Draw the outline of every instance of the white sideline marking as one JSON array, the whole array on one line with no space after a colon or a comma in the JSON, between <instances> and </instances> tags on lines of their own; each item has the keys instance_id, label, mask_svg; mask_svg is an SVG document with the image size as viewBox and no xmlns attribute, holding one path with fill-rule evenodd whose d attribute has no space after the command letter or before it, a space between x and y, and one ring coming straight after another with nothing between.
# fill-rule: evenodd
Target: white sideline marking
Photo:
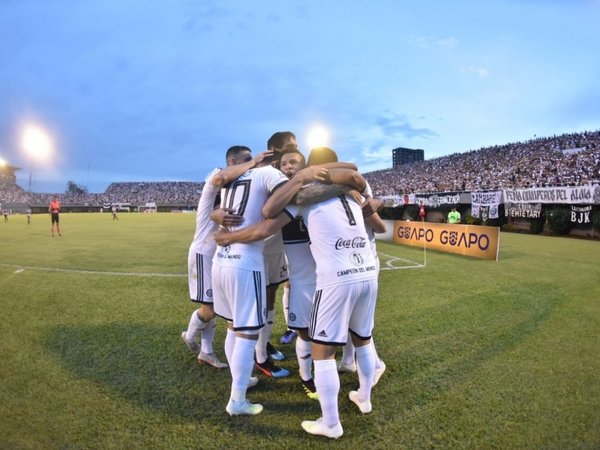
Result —
<instances>
[{"instance_id":1,"label":"white sideline marking","mask_svg":"<svg viewBox=\"0 0 600 450\"><path fill-rule=\"evenodd\" d=\"M180 277L187 277L187 274L177 273L149 273L125 272L89 270L67 269L47 267L31 266L18 265L12 264L0 263L0 266L13 268L17 268L14 273L21 273L27 270L31 270L66 273L92 274L97 275L120 276L147 277L163 277L167 278ZM407 269L424 268L425 266L414 261L387 254L382 252L377 252L388 258L385 263L385 267L380 267L380 270L396 270ZM400 261L412 264L412 265L398 267L394 265L394 261Z\"/></svg>"},{"instance_id":2,"label":"white sideline marking","mask_svg":"<svg viewBox=\"0 0 600 450\"><path fill-rule=\"evenodd\" d=\"M385 270L394 270L409 269L424 268L425 266L414 261L387 254L382 252L377 252L380 254L390 259L386 260L386 267L380 267L380 271ZM393 264L396 261L401 261L406 263L410 263L413 265L406 266L402 266L398 267Z\"/></svg>"},{"instance_id":3,"label":"white sideline marking","mask_svg":"<svg viewBox=\"0 0 600 450\"><path fill-rule=\"evenodd\" d=\"M117 276L127 276L150 277L187 277L187 274L175 273L147 273L125 272L106 271L88 270L66 269L46 267L31 266L27 266L10 264L0 263L0 266L15 268L20 268L14 272L16 273L20 273L26 270L31 270L55 272L70 273L91 274Z\"/></svg>"}]
</instances>

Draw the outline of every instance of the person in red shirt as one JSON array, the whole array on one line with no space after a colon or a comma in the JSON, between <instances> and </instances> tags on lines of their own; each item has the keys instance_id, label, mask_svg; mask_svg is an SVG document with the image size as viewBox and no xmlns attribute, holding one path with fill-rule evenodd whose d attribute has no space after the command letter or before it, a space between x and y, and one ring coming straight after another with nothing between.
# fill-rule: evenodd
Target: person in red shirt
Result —
<instances>
[{"instance_id":1,"label":"person in red shirt","mask_svg":"<svg viewBox=\"0 0 600 450\"><path fill-rule=\"evenodd\" d=\"M50 203L48 211L51 215L51 234L54 238L54 227L56 223L56 228L59 236L62 236L59 221L60 203L55 195Z\"/></svg>"},{"instance_id":2,"label":"person in red shirt","mask_svg":"<svg viewBox=\"0 0 600 450\"><path fill-rule=\"evenodd\" d=\"M425 207L423 203L420 204L419 212L419 216L422 222L423 220L424 222L426 215Z\"/></svg>"}]
</instances>

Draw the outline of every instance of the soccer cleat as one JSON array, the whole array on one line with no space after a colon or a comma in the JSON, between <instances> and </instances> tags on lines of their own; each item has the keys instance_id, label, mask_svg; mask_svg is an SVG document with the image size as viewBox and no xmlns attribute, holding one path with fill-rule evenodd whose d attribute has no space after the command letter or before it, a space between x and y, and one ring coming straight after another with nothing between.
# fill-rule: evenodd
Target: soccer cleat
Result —
<instances>
[{"instance_id":1,"label":"soccer cleat","mask_svg":"<svg viewBox=\"0 0 600 450\"><path fill-rule=\"evenodd\" d=\"M194 341L190 342L186 339L186 333L185 331L181 333L181 338L182 340L186 345L190 352L196 355L200 354L200 347L197 342Z\"/></svg>"},{"instance_id":2,"label":"soccer cleat","mask_svg":"<svg viewBox=\"0 0 600 450\"><path fill-rule=\"evenodd\" d=\"M230 399L226 407L226 411L232 416L239 415L256 415L263 411L263 407L261 404L253 404L246 400L239 402Z\"/></svg>"},{"instance_id":3,"label":"soccer cleat","mask_svg":"<svg viewBox=\"0 0 600 450\"><path fill-rule=\"evenodd\" d=\"M330 428L323 423L322 418L320 418L314 421L304 421L300 424L304 430L310 434L326 436L326 437L336 439L343 435L343 429L339 421L334 427Z\"/></svg>"},{"instance_id":4,"label":"soccer cleat","mask_svg":"<svg viewBox=\"0 0 600 450\"><path fill-rule=\"evenodd\" d=\"M339 374L340 373L353 373L357 371L356 363L354 362L348 365L344 364L343 361L340 361L337 366Z\"/></svg>"},{"instance_id":5,"label":"soccer cleat","mask_svg":"<svg viewBox=\"0 0 600 450\"><path fill-rule=\"evenodd\" d=\"M319 399L317 391L315 386L314 379L310 379L305 381L306 380L301 380L303 388L307 396L311 399L317 400Z\"/></svg>"},{"instance_id":6,"label":"soccer cleat","mask_svg":"<svg viewBox=\"0 0 600 450\"><path fill-rule=\"evenodd\" d=\"M201 352L198 356L198 363L202 364L203 363L210 365L218 369L223 369L228 367L228 364L221 362L218 358L214 352L209 354Z\"/></svg>"},{"instance_id":7,"label":"soccer cleat","mask_svg":"<svg viewBox=\"0 0 600 450\"><path fill-rule=\"evenodd\" d=\"M289 329L281 336L280 341L281 344L290 344L297 336L297 332Z\"/></svg>"},{"instance_id":8,"label":"soccer cleat","mask_svg":"<svg viewBox=\"0 0 600 450\"><path fill-rule=\"evenodd\" d=\"M267 358L264 363L259 363L255 361L255 367L266 375L273 378L281 378L289 376L289 371L283 368L276 366L271 359L272 358Z\"/></svg>"},{"instance_id":9,"label":"soccer cleat","mask_svg":"<svg viewBox=\"0 0 600 450\"><path fill-rule=\"evenodd\" d=\"M270 342L268 342L266 348L268 357L269 357L273 360L277 361L281 361L285 359L285 355L274 347Z\"/></svg>"},{"instance_id":10,"label":"soccer cleat","mask_svg":"<svg viewBox=\"0 0 600 450\"><path fill-rule=\"evenodd\" d=\"M372 405L370 401L370 400L361 401L359 398L359 391L350 391L349 394L349 399L356 404L361 412L361 413L366 414L370 413L372 410Z\"/></svg>"},{"instance_id":11,"label":"soccer cleat","mask_svg":"<svg viewBox=\"0 0 600 450\"><path fill-rule=\"evenodd\" d=\"M381 377L386 370L386 365L383 361L379 361L381 362L381 366L380 367L375 369L373 382L373 386L375 386L378 382Z\"/></svg>"},{"instance_id":12,"label":"soccer cleat","mask_svg":"<svg viewBox=\"0 0 600 450\"><path fill-rule=\"evenodd\" d=\"M248 386L247 387L248 389L251 388L255 387L258 383L258 381L259 381L257 377L251 376L249 380Z\"/></svg>"}]
</instances>

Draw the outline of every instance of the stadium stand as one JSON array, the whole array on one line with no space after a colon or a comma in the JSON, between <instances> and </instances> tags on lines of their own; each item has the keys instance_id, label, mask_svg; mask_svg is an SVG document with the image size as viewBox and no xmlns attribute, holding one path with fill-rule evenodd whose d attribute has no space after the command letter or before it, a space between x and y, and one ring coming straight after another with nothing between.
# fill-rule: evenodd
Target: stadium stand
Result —
<instances>
[{"instance_id":1,"label":"stadium stand","mask_svg":"<svg viewBox=\"0 0 600 450\"><path fill-rule=\"evenodd\" d=\"M364 173L376 196L457 191L478 191L502 188L515 188L591 184L600 184L600 131L573 133L478 149L405 165L395 168ZM115 182L110 184L104 193L57 194L63 207L82 206L98 208L112 203L129 204L135 208L153 201L159 207L195 208L204 183L194 182ZM16 184L0 184L0 204L46 208L54 193L28 193Z\"/></svg>"},{"instance_id":2,"label":"stadium stand","mask_svg":"<svg viewBox=\"0 0 600 450\"><path fill-rule=\"evenodd\" d=\"M567 134L484 148L405 165L396 168L376 171L364 174L376 196L457 191L476 191L503 188L521 188L551 186L591 184L600 184L600 131Z\"/></svg>"}]
</instances>

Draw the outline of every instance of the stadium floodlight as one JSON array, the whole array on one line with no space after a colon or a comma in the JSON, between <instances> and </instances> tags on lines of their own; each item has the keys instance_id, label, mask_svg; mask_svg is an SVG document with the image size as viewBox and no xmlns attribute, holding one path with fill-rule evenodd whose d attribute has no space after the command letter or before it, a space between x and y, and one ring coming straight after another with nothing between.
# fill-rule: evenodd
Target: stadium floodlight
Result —
<instances>
[{"instance_id":1,"label":"stadium floodlight","mask_svg":"<svg viewBox=\"0 0 600 450\"><path fill-rule=\"evenodd\" d=\"M28 124L23 128L22 135L22 145L25 152L29 158L29 190L31 193L32 183L32 165L33 161L45 162L49 158L53 147L52 141L48 133L42 128L36 125Z\"/></svg>"},{"instance_id":2,"label":"stadium floodlight","mask_svg":"<svg viewBox=\"0 0 600 450\"><path fill-rule=\"evenodd\" d=\"M320 147L324 147L328 146L329 137L329 133L324 127L320 126L316 126L310 130L307 137L307 141L309 148L309 150L315 148Z\"/></svg>"},{"instance_id":3,"label":"stadium floodlight","mask_svg":"<svg viewBox=\"0 0 600 450\"><path fill-rule=\"evenodd\" d=\"M4 159L0 158L0 167L5 167L7 163L6 162Z\"/></svg>"}]
</instances>

